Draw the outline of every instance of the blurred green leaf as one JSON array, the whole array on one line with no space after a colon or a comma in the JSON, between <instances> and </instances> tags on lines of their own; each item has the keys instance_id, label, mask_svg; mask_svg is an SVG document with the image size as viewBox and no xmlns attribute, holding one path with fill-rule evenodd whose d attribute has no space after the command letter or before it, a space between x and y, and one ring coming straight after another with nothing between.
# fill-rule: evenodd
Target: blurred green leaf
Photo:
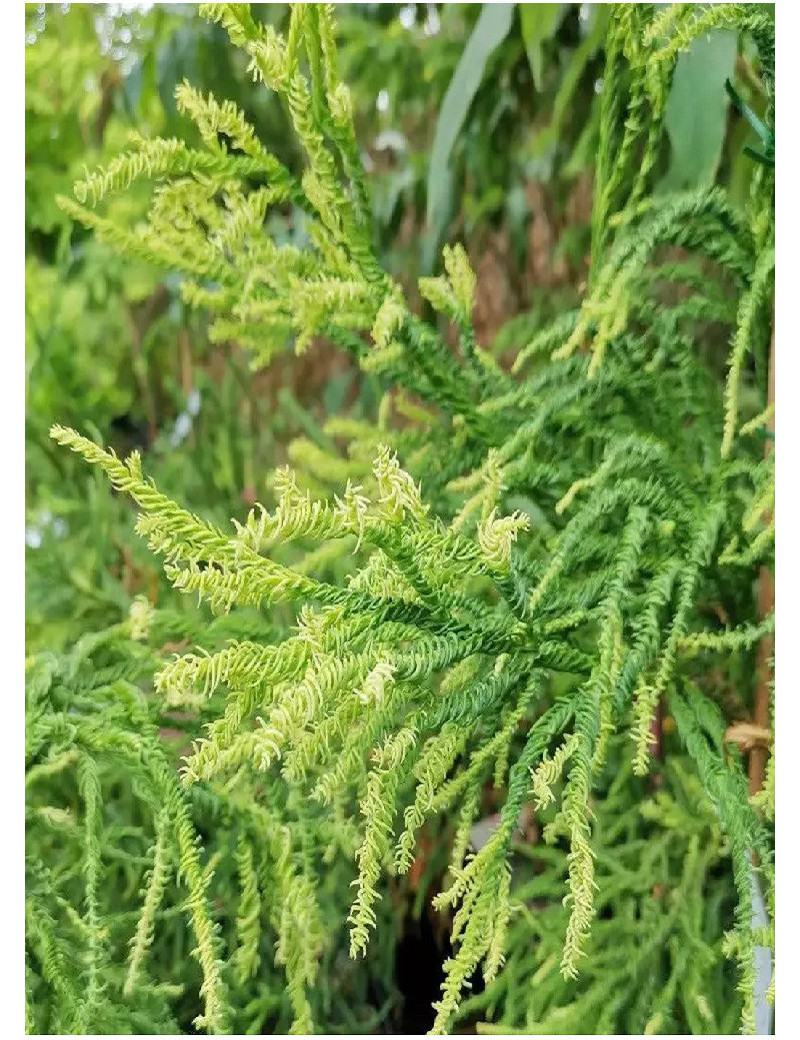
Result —
<instances>
[{"instance_id":1,"label":"blurred green leaf","mask_svg":"<svg viewBox=\"0 0 800 1040\"><path fill-rule=\"evenodd\" d=\"M558 3L542 3L538 4L527 3L518 5L519 9L522 37L524 41L536 91L542 91L543 51L543 44L554 36L561 23L569 5Z\"/></svg>"},{"instance_id":2,"label":"blurred green leaf","mask_svg":"<svg viewBox=\"0 0 800 1040\"><path fill-rule=\"evenodd\" d=\"M672 149L671 164L661 186L662 190L679 190L711 185L719 165L725 133L729 100L725 91L725 81L732 75L737 47L736 35L731 32L717 32L696 39L688 50L679 57L666 107L665 122Z\"/></svg>"},{"instance_id":3,"label":"blurred green leaf","mask_svg":"<svg viewBox=\"0 0 800 1040\"><path fill-rule=\"evenodd\" d=\"M437 240L448 218L451 204L451 175L449 161L453 146L460 132L483 77L489 57L510 32L515 4L500 3L484 6L446 92L437 123L430 161L427 186L427 217L432 237Z\"/></svg>"},{"instance_id":4,"label":"blurred green leaf","mask_svg":"<svg viewBox=\"0 0 800 1040\"><path fill-rule=\"evenodd\" d=\"M562 133L564 120L571 110L573 98L580 84L587 66L603 45L607 25L611 17L611 6L590 5L584 38L572 54L564 70L560 85L552 104L552 115L550 123L545 129L535 135L532 147L533 154L540 156L553 149Z\"/></svg>"}]
</instances>

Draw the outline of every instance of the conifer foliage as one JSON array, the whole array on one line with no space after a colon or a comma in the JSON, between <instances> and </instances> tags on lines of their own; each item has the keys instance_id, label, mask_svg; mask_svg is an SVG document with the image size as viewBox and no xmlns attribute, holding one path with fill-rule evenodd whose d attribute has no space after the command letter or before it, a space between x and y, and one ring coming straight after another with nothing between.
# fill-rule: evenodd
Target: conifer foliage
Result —
<instances>
[{"instance_id":1,"label":"conifer foliage","mask_svg":"<svg viewBox=\"0 0 800 1040\"><path fill-rule=\"evenodd\" d=\"M772 127L774 27L769 8L758 5L616 5L608 30L592 226L591 274L583 303L521 345L511 372L475 339L470 321L476 280L461 246L445 247L442 274L419 281L437 322L416 316L374 253L369 198L346 85L338 78L332 5L294 4L286 38L256 20L246 4L202 5L247 57L251 75L284 99L307 163L298 180L271 155L236 106L183 84L177 105L199 128L203 147L138 137L112 165L87 174L61 206L121 250L181 273L184 299L211 314L213 335L248 345L258 366L292 343L299 352L321 335L351 354L386 390L376 426L332 418L330 434L351 444L346 459L317 452L274 475L275 506L257 506L225 531L180 508L147 479L136 452L124 461L72 430L54 426L52 436L102 470L140 509L138 527L177 588L200 597L218 615L290 605L297 620L287 638L235 638L218 650L205 640L160 668L157 695L203 720L178 778L165 764L151 720L121 678L102 716L93 714L99 679L87 690L68 672L77 709L67 710L60 670L37 682L28 714L38 771L74 764L82 812L84 908L74 926L88 950L86 985L75 993L43 901L30 925L42 977L64 1015L88 1029L107 994L99 967L108 938L97 909L103 754L130 756L141 797L153 805L153 849L124 990L136 986L168 878L176 870L187 886L208 1031L227 1031L235 976L258 971L259 873L265 856L282 891L277 961L285 966L299 1033L313 1030L306 994L318 968L312 865L322 854L347 857L354 879L348 921L350 956L363 956L376 925L382 878L410 871L421 828L435 816L456 819L448 877L434 904L452 916L452 945L432 1032L447 1033L477 971L488 985L543 966L526 962L514 906L526 899L511 870L522 812L529 803L546 823L543 837L563 855L565 917L541 941L565 980L591 970L598 911L607 901L600 865L615 839L602 805L613 770L631 790L675 752L684 807L679 814L666 795L649 814L690 821L685 792L700 822L687 841L686 884L728 855L737 908L724 951L737 965L743 1031L756 1027L756 947L770 946L774 908L774 766L765 789L751 799L740 751L729 737L725 701L707 674L732 675L745 702L753 702L753 649L775 628L773 615L760 616L753 589L760 569L774 566L774 461L763 445L773 417L768 392L774 260L774 170L769 154L754 157L749 204L740 212L717 186L679 194L654 192L671 77L680 53L700 35L726 27L753 42L770 103L763 127ZM242 943L234 960L222 964L190 807L194 797L229 799L228 819L242 819L236 851ZM102 215L102 201L138 179L155 183L149 221L141 228L118 227ZM302 245L277 244L264 230L266 214L289 200L304 211ZM488 784L501 800L498 825L477 851L469 840ZM655 995L645 1018L652 1032L663 1026L680 977L670 975L672 991ZM337 585L314 573L326 553L350 560L349 579ZM754 887L769 910L768 927L756 919ZM146 999L161 1010L165 987L151 986Z\"/></svg>"},{"instance_id":2,"label":"conifer foliage","mask_svg":"<svg viewBox=\"0 0 800 1040\"><path fill-rule=\"evenodd\" d=\"M286 989L293 1018L275 1023L302 1033L313 1029L308 993L330 948L324 913L345 914L345 902L335 911L307 848L329 857L351 851L355 840L347 827L336 826L282 786L265 781L264 798L256 802L248 783L185 788L176 769L176 750L189 745L192 713L176 713L168 698L143 694L141 687L163 660L156 648L165 642L200 638L186 617L152 609L143 597L134 601L127 621L81 639L67 655L39 654L29 667L26 682L26 936L31 958L26 963L28 1032L42 1033L180 1033L191 1023L212 1033L250 1032L261 1023L276 995ZM202 631L207 645L225 644L235 630L225 620ZM160 959L179 963L191 953L197 967L173 978ZM245 620L237 634L264 635L264 627ZM334 878L335 890L346 892L346 873ZM277 947L269 954L270 936L278 935ZM188 978L196 992L185 992Z\"/></svg>"}]
</instances>

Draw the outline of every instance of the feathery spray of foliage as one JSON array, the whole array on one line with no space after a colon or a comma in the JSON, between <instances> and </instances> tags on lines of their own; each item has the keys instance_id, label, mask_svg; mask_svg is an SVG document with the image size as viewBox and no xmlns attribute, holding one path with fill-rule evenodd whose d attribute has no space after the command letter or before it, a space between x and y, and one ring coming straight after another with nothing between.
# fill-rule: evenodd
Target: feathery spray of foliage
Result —
<instances>
[{"instance_id":1,"label":"feathery spray of foliage","mask_svg":"<svg viewBox=\"0 0 800 1040\"><path fill-rule=\"evenodd\" d=\"M276 508L257 507L229 532L192 515L155 489L135 454L124 461L71 430L54 427L53 436L102 469L140 508L138 527L177 588L197 595L216 612L294 604L297 630L282 642L240 639L215 652L183 654L161 670L157 688L173 706L225 702L185 759L182 788L170 781L136 722L120 737L110 723L71 721L79 764L111 745L140 748L142 776L178 821L180 874L186 878L204 978L205 1026L224 1028L227 999L187 806L193 792L283 782L340 826L358 810L357 875L349 919L351 955L363 954L376 921L380 877L409 870L419 829L429 817L463 809L446 886L434 903L452 913L452 945L433 1033L446 1032L477 969L491 987L517 929L512 903L530 897L512 878L511 858L521 812L529 799L550 816L543 837L565 847L566 913L559 941L540 930L534 971L576 980L602 952L604 924L595 920L617 882L635 894L638 877L608 871L615 841L594 793L608 788L609 748L626 746L633 782L653 767L654 725L667 709L692 766L685 783L710 800L702 822L717 837L706 847L678 809L668 819L686 841L685 885L709 869L710 858L730 855L737 902L726 952L737 961L743 1030L753 1031L756 1009L754 950L772 940L754 927L752 885L774 909L773 845L766 803L751 805L739 753L725 741L726 716L702 677L711 663L751 684L741 664L774 620L758 617L752 589L758 568L772 563L774 468L763 452L774 248L774 170L755 163L747 209L735 209L718 186L681 194L653 194L671 77L679 54L700 35L724 27L752 38L771 106L774 78L774 25L769 7L616 5L608 25L592 228L592 272L583 306L536 333L507 373L475 340L470 321L475 280L461 246L444 249L444 274L419 280L421 293L439 315L439 328L416 318L374 255L369 200L345 86L338 77L331 5L294 5L286 37L254 21L246 4L203 7L246 54L253 77L283 98L307 162L297 179L261 144L237 107L183 85L177 104L201 128L202 149L172 140L133 139L129 153L86 176L60 205L126 253L183 272L183 299L213 314L212 335L245 343L261 366L292 340L299 352L320 334L348 351L387 388L377 427L332 420L328 430L351 441L349 459L308 451L275 478ZM97 766L78 766L84 809L87 1001L104 999L90 981L103 941L96 904ZM148 224L137 230L111 222L95 207L141 178L156 182ZM293 543L351 557L353 569L346 585L315 578L313 562L287 567L273 559L275 547ZM286 963L299 1029L311 1028L303 995L315 971L281 920L278 959ZM305 245L277 245L264 231L265 214L289 201L303 208ZM487 782L503 794L498 826L478 851L468 850L469 828ZM251 873L261 853L244 841L235 851L243 885L238 919L245 934L259 911ZM645 1010L655 1031L689 967L679 945L664 985ZM556 1022L543 997L531 991L525 1026L544 1029ZM158 901L165 867L157 836L144 914ZM257 964L253 939L245 937L233 969L247 973ZM720 628L708 604L723 603L731 625ZM458 335L457 352L444 343L445 323ZM705 344L728 339L727 361ZM136 934L139 949L150 935L147 921ZM699 1018L709 998L696 988ZM322 839L297 823L309 843Z\"/></svg>"},{"instance_id":2,"label":"feathery spray of foliage","mask_svg":"<svg viewBox=\"0 0 800 1040\"><path fill-rule=\"evenodd\" d=\"M37 1008L52 1006L36 991L47 986L59 997L48 1032L107 1032L108 1018L138 1031L141 1022L163 1025L170 1021L164 993L143 978L143 964L171 869L181 876L188 890L187 908L197 944L194 953L202 968L205 1009L197 1024L216 1030L224 1027L225 1003L217 936L208 901L209 874L202 867L189 802L158 739L155 717L135 682L152 664L151 655L131 641L147 635L150 608L139 600L129 622L81 640L67 657L42 654L29 665L26 686L26 785L28 822L40 826L46 820L51 840L28 843L26 901L27 939L40 971L32 972L35 987L28 1003L35 1017ZM105 822L103 768L120 760L126 761L125 782L154 821L155 844L139 922L135 930L127 976L106 970L112 944L118 943L120 926L131 920L131 913L101 909L100 897L109 883L108 870L113 870L128 891L142 861L147 862L147 849L125 848L125 824ZM54 792L46 785L38 798L40 781L58 774L64 804L47 804ZM143 990L140 1006L126 1008L119 991L130 997L139 981ZM116 851L113 866L102 862L109 845ZM72 966L84 959L84 976L76 976ZM129 835L136 843L143 833L133 825ZM84 897L69 898L80 886ZM113 840L105 827L118 829ZM76 843L84 855L75 855ZM86 948L81 959L81 939Z\"/></svg>"},{"instance_id":3,"label":"feathery spray of foliage","mask_svg":"<svg viewBox=\"0 0 800 1040\"><path fill-rule=\"evenodd\" d=\"M177 769L179 748L189 746L189 732L207 716L194 708L177 713L169 698L141 689L165 658L156 648L165 642L199 637L221 646L233 634L265 637L267 629L252 618L232 627L228 619L200 628L188 617L154 609L141 597L132 604L129 620L80 640L68 654L39 653L28 662L26 678L26 1003L30 1032L181 1033L199 1027L211 1032L310 1031L313 1026L312 994L321 966L326 973L340 953L331 940L335 924L346 911L347 861L357 842L352 827L335 825L297 795L266 779L256 786L244 767L225 784L184 789ZM351 1027L359 1021L327 1006L328 1021ZM362 999L346 980L342 996L355 1002ZM173 972L191 954L197 967ZM208 701L211 715L221 706Z\"/></svg>"},{"instance_id":4,"label":"feathery spray of foliage","mask_svg":"<svg viewBox=\"0 0 800 1040\"><path fill-rule=\"evenodd\" d=\"M633 775L623 735L612 740L608 756L616 771L606 775L596 790L593 842L598 885L596 914L579 980L566 986L558 969L568 909L562 906L560 896L568 870L565 849L520 842L515 849L514 870L518 880L513 894L521 907L510 923L507 963L495 982L463 1003L458 1017L488 1016L493 1024L478 1025L481 1033L564 1034L578 1033L647 1035L669 1032L697 1035L736 1033L741 1004L730 998L733 984L731 966L721 955L720 923L732 919L735 890L725 863L729 849L718 817L688 759L674 754L666 764L661 789L653 795Z\"/></svg>"}]
</instances>

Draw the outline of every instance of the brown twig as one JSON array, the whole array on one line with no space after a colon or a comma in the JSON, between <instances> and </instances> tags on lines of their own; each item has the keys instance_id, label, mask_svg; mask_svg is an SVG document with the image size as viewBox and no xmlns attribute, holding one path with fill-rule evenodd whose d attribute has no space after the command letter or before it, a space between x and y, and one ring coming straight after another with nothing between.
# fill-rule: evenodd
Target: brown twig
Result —
<instances>
[{"instance_id":1,"label":"brown twig","mask_svg":"<svg viewBox=\"0 0 800 1040\"><path fill-rule=\"evenodd\" d=\"M98 146L102 145L106 126L113 110L115 93L122 83L122 78L118 67L114 65L103 71L100 82L101 92L101 100L96 119L95 132Z\"/></svg>"},{"instance_id":2,"label":"brown twig","mask_svg":"<svg viewBox=\"0 0 800 1040\"><path fill-rule=\"evenodd\" d=\"M665 706L663 697L660 697L651 724L651 742L648 750L653 760L660 761L663 757L663 730ZM651 771L649 779L651 789L656 790L660 787L663 779L660 773Z\"/></svg>"}]
</instances>

